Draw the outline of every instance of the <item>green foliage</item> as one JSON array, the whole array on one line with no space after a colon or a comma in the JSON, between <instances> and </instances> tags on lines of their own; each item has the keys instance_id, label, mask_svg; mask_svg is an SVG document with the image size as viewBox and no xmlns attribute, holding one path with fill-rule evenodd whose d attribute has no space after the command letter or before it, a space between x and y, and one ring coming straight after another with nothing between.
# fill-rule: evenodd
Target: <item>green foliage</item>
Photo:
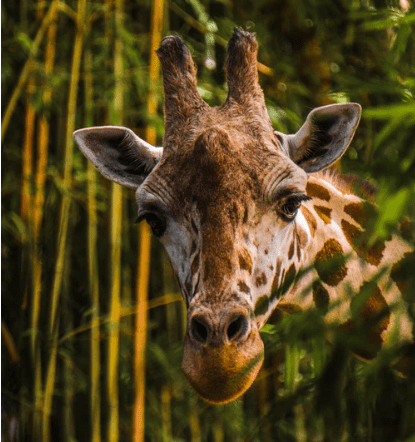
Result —
<instances>
[{"instance_id":1,"label":"green foliage","mask_svg":"<svg viewBox=\"0 0 415 442\"><path fill-rule=\"evenodd\" d=\"M199 92L210 105L219 105L227 96L224 73L225 45L235 25L255 31L259 42L259 61L272 70L272 75L260 74L269 115L276 130L294 134L313 107L336 102L356 101L363 106L363 116L355 138L341 162L341 169L377 186L377 207L370 222L370 242L399 232L399 223L404 215L415 220L415 16L413 2L406 11L395 1L263 0L171 0L163 33L179 33L190 47L198 66ZM276 324L267 324L261 332L266 348L264 367L252 388L237 402L219 407L204 402L193 392L181 373L181 349L185 314L180 303L173 303L175 322L168 326L166 305L149 310L146 380L146 441L249 441L406 442L415 441L415 374L410 371L405 379L390 367L407 349L397 346L384 350L376 360L368 363L352 358L351 352L365 331L358 327L352 335L337 327L327 327L320 311L303 312L284 317ZM39 341L39 352L44 366L49 357L51 338L49 331L50 295L56 255L59 209L64 191L62 184L64 139L73 42L76 28L73 18L76 1L68 1L59 13L55 70L51 77L45 75L43 43L34 59L35 94L21 96L2 145L2 321L10 329L21 360L13 363L6 347L2 345L2 410L6 418L2 426L7 429L8 419L18 418L20 441L30 441L35 398L32 390L36 374L30 358L31 277L33 256L39 256L43 264ZM61 320L52 419L53 440L90 441L89 414L91 414L89 392L91 310L88 283L87 230L87 180L85 159L76 151L73 166L68 255L60 313ZM146 124L154 124L161 144L163 129L161 81L156 87L160 112L154 119L147 114L146 99L150 88L148 70L151 1L125 0L124 27L118 35L123 44L124 82L126 93L122 121L143 137ZM38 116L45 114L51 127L46 181L45 214L40 233L40 247L34 251L30 222L20 214L20 200L23 147L27 130L24 117L27 103L33 103ZM108 29L104 19L110 2L90 1L88 7L89 26L85 31L85 46L92 52L93 106L93 125L109 125L115 80L112 68L114 33L114 12L110 11ZM7 106L40 24L35 15L42 1L2 2L2 108ZM109 290L109 182L97 176L98 250L96 258L99 271L101 363L101 417L104 422L108 415L105 350L108 336ZM134 397L133 334L131 315L124 314L120 329L119 363L120 383L120 441L131 440L131 410ZM137 239L134 196L130 193L124 200L129 219L123 231L123 289L134 294L135 282L131 275L137 264ZM161 271L161 245L153 242L150 284L150 301L165 294ZM86 115L84 89L87 74L82 66L75 126L83 128ZM406 264L395 272L397 278L413 273L414 258L409 256ZM46 107L42 97L45 84L52 87L52 103ZM73 432L69 437L63 430L68 409ZM405 294L407 301L413 301L414 285L411 281ZM355 298L353 308L369 293L364 290ZM413 227L409 227L407 241L414 246ZM64 373L69 364L74 381L70 382ZM35 168L29 182L35 192ZM162 399L163 387L171 392ZM125 297L123 308L132 303ZM33 165L38 165L35 149ZM101 430L106 438L106 425Z\"/></svg>"}]
</instances>

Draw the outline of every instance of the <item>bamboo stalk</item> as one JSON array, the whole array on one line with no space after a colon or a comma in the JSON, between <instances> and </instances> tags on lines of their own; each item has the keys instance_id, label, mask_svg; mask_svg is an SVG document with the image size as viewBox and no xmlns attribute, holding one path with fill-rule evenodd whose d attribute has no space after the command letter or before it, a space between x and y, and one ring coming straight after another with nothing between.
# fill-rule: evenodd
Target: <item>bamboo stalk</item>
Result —
<instances>
[{"instance_id":1,"label":"bamboo stalk","mask_svg":"<svg viewBox=\"0 0 415 442\"><path fill-rule=\"evenodd\" d=\"M56 312L63 275L65 250L67 237L70 202L70 191L72 184L73 139L72 134L75 128L75 119L78 87L84 35L86 6L86 0L78 0L78 11L77 30L74 44L71 71L67 113L67 120L65 138L64 173L62 184L65 190L64 194L63 192L59 223L58 248L54 275L52 295L50 328L51 332L54 328L56 320Z\"/></svg>"},{"instance_id":2,"label":"bamboo stalk","mask_svg":"<svg viewBox=\"0 0 415 442\"><path fill-rule=\"evenodd\" d=\"M111 303L109 316L110 318L110 324L108 342L108 389L109 407L108 442L118 442L119 438L119 416L118 377L119 330L121 313L120 295L121 281L121 230L122 208L122 191L120 186L113 183L112 188L111 213Z\"/></svg>"},{"instance_id":3,"label":"bamboo stalk","mask_svg":"<svg viewBox=\"0 0 415 442\"><path fill-rule=\"evenodd\" d=\"M56 370L56 363L58 343L58 328L57 326L53 333L52 343L50 349L49 361L45 385L44 397L42 415L42 442L50 442L50 418L52 406L52 402L54 390Z\"/></svg>"},{"instance_id":4,"label":"bamboo stalk","mask_svg":"<svg viewBox=\"0 0 415 442\"><path fill-rule=\"evenodd\" d=\"M212 428L213 432L213 441L216 442L224 442L225 438L224 437L224 432L222 420L220 421L216 420L213 424Z\"/></svg>"},{"instance_id":5,"label":"bamboo stalk","mask_svg":"<svg viewBox=\"0 0 415 442\"><path fill-rule=\"evenodd\" d=\"M48 415L49 398L48 394L54 394L48 389L50 385L46 384L44 393L42 393L42 376L41 359L38 338L38 327L41 304L42 284L42 262L40 254L40 232L43 215L44 196L46 177L46 172L49 138L49 125L45 115L41 115L39 123L39 127L37 157L37 164L35 180L35 191L33 207L32 223L33 245L32 282L33 286L32 291L33 294L31 316L31 324L32 332L31 339L32 359L35 373L34 392L35 411L34 418L34 433L36 438L40 435L41 427L44 428L45 420L50 418L50 408ZM58 0L53 0L50 9L50 14L49 27L47 33L47 39L44 63L46 76L50 76L53 71L55 57L56 35L57 28L56 23L58 8L57 10ZM43 99L46 106L50 105L52 96L52 89L46 85L44 88ZM52 364L55 357L52 350L51 356ZM44 440L44 430L42 430L42 440ZM41 416L42 412L42 423L40 422ZM50 371L48 371L48 376L50 376Z\"/></svg>"},{"instance_id":6,"label":"bamboo stalk","mask_svg":"<svg viewBox=\"0 0 415 442\"><path fill-rule=\"evenodd\" d=\"M35 351L33 366L34 366L34 384L33 388L34 392L34 403L33 424L33 428L32 432L34 441L39 442L41 441L42 422L42 408L44 403L43 398L42 375L42 364L40 350L38 345Z\"/></svg>"},{"instance_id":7,"label":"bamboo stalk","mask_svg":"<svg viewBox=\"0 0 415 442\"><path fill-rule=\"evenodd\" d=\"M32 65L32 61L43 39L45 33L51 21L55 15L58 2L53 1L46 15L43 20L30 50L27 61L25 63L9 102L5 111L1 126L1 141L3 141L5 133L6 133L13 113L24 86L31 71Z\"/></svg>"},{"instance_id":8,"label":"bamboo stalk","mask_svg":"<svg viewBox=\"0 0 415 442\"><path fill-rule=\"evenodd\" d=\"M64 381L63 396L63 440L68 441L76 440L75 433L75 428L73 406L73 400L76 388L75 386L74 369L74 358L76 358L74 348L74 342L73 340L68 343L66 350L66 356L63 360L63 377ZM69 264L65 266L65 272L62 291L63 291L63 299L61 313L61 319L62 325L65 330L72 330L74 323L73 312L70 301L71 297L70 277L71 273L71 265L70 258L72 251L72 243L69 243L66 249L66 260Z\"/></svg>"},{"instance_id":9,"label":"bamboo stalk","mask_svg":"<svg viewBox=\"0 0 415 442\"><path fill-rule=\"evenodd\" d=\"M190 401L191 405L191 409L189 417L189 422L191 442L201 442L202 440L200 423L198 413L197 415L196 397L191 397Z\"/></svg>"},{"instance_id":10,"label":"bamboo stalk","mask_svg":"<svg viewBox=\"0 0 415 442\"><path fill-rule=\"evenodd\" d=\"M36 5L36 17L37 21L41 21L44 16L45 6L45 1L43 0L37 0Z\"/></svg>"},{"instance_id":11,"label":"bamboo stalk","mask_svg":"<svg viewBox=\"0 0 415 442\"><path fill-rule=\"evenodd\" d=\"M137 296L137 313L135 335L135 357L134 362L135 384L135 399L133 415L133 438L134 442L144 442L145 429L145 352L147 329L147 304L149 277L150 255L150 248L151 242L149 226L145 223L141 223L139 229L139 250ZM150 61L149 77L150 81L150 89L147 104L148 113L150 117L157 114L157 98L155 90L159 77L159 63L155 52L160 44L162 31L164 4L163 0L154 0L152 7L151 30ZM156 132L154 127L148 126L146 129L146 134L147 142L156 145Z\"/></svg>"},{"instance_id":12,"label":"bamboo stalk","mask_svg":"<svg viewBox=\"0 0 415 442\"><path fill-rule=\"evenodd\" d=\"M122 303L123 307L128 307L133 305L133 293L132 284L133 274L132 267L127 265L128 266L123 266L122 273L122 278L123 282L122 289ZM131 230L131 222L129 218L128 208L128 204L124 204L123 209L123 224L122 229L123 233L123 237L126 244L131 244L131 240L130 236ZM123 320L123 327L130 330L133 328L133 317L125 317Z\"/></svg>"},{"instance_id":13,"label":"bamboo stalk","mask_svg":"<svg viewBox=\"0 0 415 442\"><path fill-rule=\"evenodd\" d=\"M35 192L33 208L33 238L34 246L33 269L33 293L32 316L32 353L34 353L34 348L37 337L37 333L41 301L41 281L42 265L39 242L41 226L43 218L43 214L46 174L49 138L49 124L45 115L41 115L39 123L38 141L37 164L35 182ZM48 31L46 48L45 53L45 73L47 77L51 75L53 71L55 55L57 25L55 21L57 17L57 7L55 6ZM46 106L50 106L52 95L52 89L48 86L44 87L43 99ZM58 3L58 0L53 0L53 3Z\"/></svg>"},{"instance_id":14,"label":"bamboo stalk","mask_svg":"<svg viewBox=\"0 0 415 442\"><path fill-rule=\"evenodd\" d=\"M32 208L32 185L33 163L33 146L35 122L35 110L32 102L35 86L33 77L31 77L28 83L27 90L27 101L25 117L25 133L22 160L22 188L20 206L21 217L23 222L31 229L32 217L31 218ZM24 285L24 292L21 309L25 311L28 305L29 289L30 284L27 269L31 265L29 264L30 254L30 248L26 245L22 253L22 274L21 278ZM34 71L33 61L30 70Z\"/></svg>"},{"instance_id":15,"label":"bamboo stalk","mask_svg":"<svg viewBox=\"0 0 415 442\"><path fill-rule=\"evenodd\" d=\"M172 427L171 410L172 390L170 385L163 385L161 389L161 410L163 426L163 439L165 442L169 442L173 439L172 436Z\"/></svg>"},{"instance_id":16,"label":"bamboo stalk","mask_svg":"<svg viewBox=\"0 0 415 442\"><path fill-rule=\"evenodd\" d=\"M29 221L28 217L31 211L31 177L33 172L32 168L33 164L33 143L35 119L35 110L32 103L32 99L35 87L33 78L31 78L28 83L27 90L27 102L25 118L25 132L22 161L22 181L21 204L21 217L24 222L28 223ZM31 61L30 71L34 71L33 61Z\"/></svg>"},{"instance_id":17,"label":"bamboo stalk","mask_svg":"<svg viewBox=\"0 0 415 442\"><path fill-rule=\"evenodd\" d=\"M10 358L12 363L16 363L19 362L19 357L17 349L12 336L9 330L6 325L2 320L1 323L1 334L4 341L6 347L9 353Z\"/></svg>"},{"instance_id":18,"label":"bamboo stalk","mask_svg":"<svg viewBox=\"0 0 415 442\"><path fill-rule=\"evenodd\" d=\"M111 288L110 325L108 341L108 391L109 405L108 442L118 442L119 438L119 399L118 386L119 336L121 312L121 304L120 300L121 288L121 241L122 219L122 188L118 184L112 183L111 218ZM122 124L122 115L124 99L123 72L123 57L122 57L123 45L120 36L123 23L123 0L115 0L115 23L116 35L114 49L114 71L115 83L111 122L116 125Z\"/></svg>"},{"instance_id":19,"label":"bamboo stalk","mask_svg":"<svg viewBox=\"0 0 415 442\"><path fill-rule=\"evenodd\" d=\"M86 0L79 0L78 5L77 28L74 42L68 102L65 144L64 167L63 187L66 191L63 193L59 223L58 245L51 300L49 332L53 338L53 342L49 358L44 400L43 407L42 435L43 441L49 441L50 425L50 417L54 387L56 363L56 355L58 340L58 324L59 318L57 314L57 308L60 296L64 268L69 215L70 199L69 193L72 182L72 167L73 145L72 134L75 128L75 117L80 68L85 25L86 5Z\"/></svg>"},{"instance_id":20,"label":"bamboo stalk","mask_svg":"<svg viewBox=\"0 0 415 442\"><path fill-rule=\"evenodd\" d=\"M91 442L101 442L100 395L100 358L99 299L99 282L97 258L97 214L96 191L96 172L94 166L89 161L87 174L88 180L88 262L89 288L92 308L91 329L91 340L90 344L91 358L90 373L91 383L90 387L91 413ZM85 53L84 61L85 69L85 123L87 127L93 125L93 88L92 65L92 51L88 48Z\"/></svg>"}]
</instances>

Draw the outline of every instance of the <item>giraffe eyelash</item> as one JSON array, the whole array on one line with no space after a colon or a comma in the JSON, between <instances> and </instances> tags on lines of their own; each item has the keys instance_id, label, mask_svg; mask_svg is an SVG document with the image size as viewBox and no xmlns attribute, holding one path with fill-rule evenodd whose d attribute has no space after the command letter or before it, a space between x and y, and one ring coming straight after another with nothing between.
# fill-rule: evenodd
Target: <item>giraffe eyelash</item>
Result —
<instances>
[{"instance_id":1,"label":"giraffe eyelash","mask_svg":"<svg viewBox=\"0 0 415 442\"><path fill-rule=\"evenodd\" d=\"M302 202L308 201L313 198L307 196L303 194L296 194L287 197L281 205L280 203L279 210L280 215L286 222L292 221L295 217L300 207Z\"/></svg>"}]
</instances>

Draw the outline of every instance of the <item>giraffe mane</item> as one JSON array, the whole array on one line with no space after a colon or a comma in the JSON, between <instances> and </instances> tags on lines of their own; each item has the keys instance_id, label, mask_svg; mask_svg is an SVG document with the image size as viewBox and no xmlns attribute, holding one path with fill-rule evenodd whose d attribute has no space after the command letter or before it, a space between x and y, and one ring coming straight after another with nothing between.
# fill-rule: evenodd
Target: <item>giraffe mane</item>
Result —
<instances>
[{"instance_id":1,"label":"giraffe mane","mask_svg":"<svg viewBox=\"0 0 415 442\"><path fill-rule=\"evenodd\" d=\"M354 194L367 200L370 202L374 203L377 193L377 189L372 183L367 180L351 174L343 174L336 169L332 168L328 168L320 172L315 173L314 175L327 181L343 193L348 194Z\"/></svg>"}]
</instances>

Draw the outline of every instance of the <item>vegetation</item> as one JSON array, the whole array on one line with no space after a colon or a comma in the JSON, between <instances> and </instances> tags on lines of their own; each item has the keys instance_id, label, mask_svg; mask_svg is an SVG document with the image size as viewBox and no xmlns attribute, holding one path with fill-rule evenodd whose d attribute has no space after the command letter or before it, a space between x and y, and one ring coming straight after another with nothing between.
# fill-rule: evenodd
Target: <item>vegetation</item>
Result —
<instances>
[{"instance_id":1,"label":"vegetation","mask_svg":"<svg viewBox=\"0 0 415 442\"><path fill-rule=\"evenodd\" d=\"M28 441L246 441L415 441L415 374L409 370L405 379L391 368L391 362L402 349L382 353L376 361L368 364L351 357L349 349L360 334L345 336L337 328L323 325L320 312L297 313L265 326L262 334L266 347L266 360L256 382L243 398L226 406L211 406L197 397L181 374L181 349L186 313L164 251L143 224L137 230L134 195L98 176L73 143L72 130L90 125L123 124L154 144L162 144L163 124L161 83L154 51L162 36L172 32L181 35L191 49L198 65L199 91L208 104L217 105L227 97L223 67L226 44L235 25L255 31L260 45L259 70L270 116L276 129L290 134L297 130L311 109L322 104L351 101L363 105L363 117L353 142L339 166L344 173L352 173L377 185L377 209L370 224L372 241L397 231L401 218L415 219L415 10L411 0L297 0L46 0L2 1L2 441ZM415 300L414 263L409 263L405 275L408 279L408 301ZM407 219L401 234L414 246L413 228ZM325 338L329 333L334 337L329 345Z\"/></svg>"}]
</instances>

